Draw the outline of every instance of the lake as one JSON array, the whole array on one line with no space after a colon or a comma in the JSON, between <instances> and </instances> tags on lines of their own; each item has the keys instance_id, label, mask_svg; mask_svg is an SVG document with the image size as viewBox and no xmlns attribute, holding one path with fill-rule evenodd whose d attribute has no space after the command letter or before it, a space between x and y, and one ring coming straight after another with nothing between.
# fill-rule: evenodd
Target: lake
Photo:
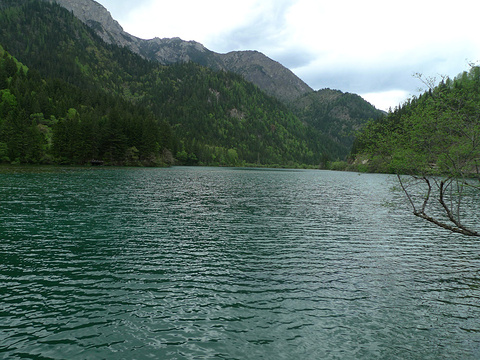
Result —
<instances>
[{"instance_id":1,"label":"lake","mask_svg":"<svg viewBox=\"0 0 480 360\"><path fill-rule=\"evenodd\" d=\"M119 168L94 168L16 167L0 169L0 359L409 359L480 359L480 240L450 233L413 217L401 193L391 191L397 179L390 175L301 170L172 167L167 169Z\"/></svg>"}]
</instances>

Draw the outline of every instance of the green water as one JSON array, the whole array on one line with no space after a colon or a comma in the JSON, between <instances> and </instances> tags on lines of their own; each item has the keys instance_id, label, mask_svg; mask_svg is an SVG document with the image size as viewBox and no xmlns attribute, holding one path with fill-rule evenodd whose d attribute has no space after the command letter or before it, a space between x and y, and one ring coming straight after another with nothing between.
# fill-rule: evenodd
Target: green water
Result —
<instances>
[{"instance_id":1,"label":"green water","mask_svg":"<svg viewBox=\"0 0 480 360\"><path fill-rule=\"evenodd\" d=\"M480 242L434 228L412 216L400 194L389 191L396 178L385 175L364 175L318 171L302 171L199 168L137 169L0 168L0 359L480 359Z\"/></svg>"}]
</instances>

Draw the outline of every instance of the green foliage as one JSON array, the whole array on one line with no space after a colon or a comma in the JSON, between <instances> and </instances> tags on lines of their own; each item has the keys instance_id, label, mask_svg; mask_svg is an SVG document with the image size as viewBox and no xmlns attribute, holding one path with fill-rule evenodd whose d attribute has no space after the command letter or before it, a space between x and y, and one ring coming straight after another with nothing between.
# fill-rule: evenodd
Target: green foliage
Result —
<instances>
[{"instance_id":1,"label":"green foliage","mask_svg":"<svg viewBox=\"0 0 480 360\"><path fill-rule=\"evenodd\" d=\"M2 142L0 142L0 163L5 162L10 162L10 158L8 156L8 146L6 143Z\"/></svg>"},{"instance_id":2,"label":"green foliage","mask_svg":"<svg viewBox=\"0 0 480 360\"><path fill-rule=\"evenodd\" d=\"M376 119L384 114L359 96L354 94L346 93L336 90L324 89L315 92L307 94L294 102L293 107L301 120L308 124L321 133L328 147L326 151L331 158L345 159L350 152L356 133L371 119Z\"/></svg>"},{"instance_id":3,"label":"green foliage","mask_svg":"<svg viewBox=\"0 0 480 360\"><path fill-rule=\"evenodd\" d=\"M381 119L377 121L370 122L358 137L353 151L357 157L361 156L370 158L369 165L371 171L379 171L408 174L445 175L457 177L479 173L480 153L480 68L472 67L471 71L463 73L453 80L446 78L438 85L418 98L414 98Z\"/></svg>"},{"instance_id":4,"label":"green foliage","mask_svg":"<svg viewBox=\"0 0 480 360\"><path fill-rule=\"evenodd\" d=\"M336 161L331 163L330 164L328 168L328 169L336 171L343 171L347 170L348 166L348 163L345 161Z\"/></svg>"}]
</instances>

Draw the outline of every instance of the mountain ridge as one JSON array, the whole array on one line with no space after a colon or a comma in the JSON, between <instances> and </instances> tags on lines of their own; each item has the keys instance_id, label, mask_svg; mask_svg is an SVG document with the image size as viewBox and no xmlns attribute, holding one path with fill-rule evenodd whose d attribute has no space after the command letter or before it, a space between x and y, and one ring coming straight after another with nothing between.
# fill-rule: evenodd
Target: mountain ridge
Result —
<instances>
[{"instance_id":1,"label":"mountain ridge","mask_svg":"<svg viewBox=\"0 0 480 360\"><path fill-rule=\"evenodd\" d=\"M305 94L314 90L290 70L276 61L257 51L234 51L224 54L213 52L201 44L195 41L185 41L179 38L155 38L148 40L141 39L126 32L105 7L94 0L43 0L57 3L73 13L78 18L92 28L105 42L126 47L145 58L151 60L155 60L164 65L191 61L216 70L232 71L245 77L245 79L253 83L268 94L288 103Z\"/></svg>"},{"instance_id":2,"label":"mountain ridge","mask_svg":"<svg viewBox=\"0 0 480 360\"><path fill-rule=\"evenodd\" d=\"M341 157L346 156L350 151L353 144L353 133L363 127L369 119L374 119L384 114L358 95L345 93L334 89L335 96L327 96L329 88L315 91L295 75L292 71L261 53L257 51L235 51L224 54L215 53L196 41L185 41L177 37L162 39L157 37L149 40L143 40L125 32L119 23L113 19L108 10L102 5L93 0L39 0L57 4L72 12L75 16L88 26L107 43L123 47L139 55L145 59L157 62L164 65L192 62L215 71L223 71L232 72L242 76L246 80L254 84L265 93L276 98L286 105L304 122L329 137L343 148Z\"/></svg>"},{"instance_id":3,"label":"mountain ridge","mask_svg":"<svg viewBox=\"0 0 480 360\"><path fill-rule=\"evenodd\" d=\"M287 68L257 51L234 51L224 54L215 53L196 41L185 41L179 38L171 38L161 39L157 37L149 40L143 40L125 32L119 23L115 21L105 7L93 0L42 0L44 1L55 2L71 11L82 21L91 27L106 42L126 47L144 58L157 61L162 64L168 65L190 61L217 71L230 71L240 75L257 86L267 94L276 98L288 106L306 123L330 137L344 148L343 153L348 154L353 144L353 132L362 128L369 118L376 118L384 113L357 95L344 93L338 90L332 92L328 89L315 91ZM362 111L356 111L359 107Z\"/></svg>"}]
</instances>

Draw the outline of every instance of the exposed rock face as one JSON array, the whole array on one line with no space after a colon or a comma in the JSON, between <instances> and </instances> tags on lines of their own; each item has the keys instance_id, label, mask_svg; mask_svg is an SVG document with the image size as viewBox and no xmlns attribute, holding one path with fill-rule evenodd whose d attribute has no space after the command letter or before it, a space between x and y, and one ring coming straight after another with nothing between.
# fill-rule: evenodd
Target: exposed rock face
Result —
<instances>
[{"instance_id":1,"label":"exposed rock face","mask_svg":"<svg viewBox=\"0 0 480 360\"><path fill-rule=\"evenodd\" d=\"M142 40L139 53L143 56L149 59L156 60L162 64L166 65L181 62L186 62L190 61L216 69L219 67L218 56L219 55L209 50L199 43L194 41L185 41L177 37L175 38L163 38L165 39L156 38L149 40Z\"/></svg>"},{"instance_id":2,"label":"exposed rock face","mask_svg":"<svg viewBox=\"0 0 480 360\"><path fill-rule=\"evenodd\" d=\"M55 2L64 7L68 10L73 12L75 16L95 30L95 31L105 42L122 46L127 47L138 53L139 49L139 44L142 40L131 35L125 32L118 22L113 19L109 11L100 4L92 0L45 0L51 2Z\"/></svg>"},{"instance_id":3,"label":"exposed rock face","mask_svg":"<svg viewBox=\"0 0 480 360\"><path fill-rule=\"evenodd\" d=\"M219 56L223 64L225 69L239 74L243 75L245 79L255 84L267 93L274 96L283 101L289 102L307 93L314 92L311 88L286 67L257 51L236 51Z\"/></svg>"},{"instance_id":4,"label":"exposed rock face","mask_svg":"<svg viewBox=\"0 0 480 360\"><path fill-rule=\"evenodd\" d=\"M225 70L237 73L245 77L245 79L257 85L260 89L284 102L291 102L300 96L313 91L310 87L289 70L279 63L256 51L241 51L219 54L209 50L199 43L192 41L184 41L179 38L165 39L156 38L149 40L140 39L125 32L118 22L114 20L108 10L100 4L93 0L44 0L46 1L55 2L72 12L75 16L95 30L98 35L106 42L126 47L146 58L158 61L162 64L170 64L191 61L216 70Z\"/></svg>"}]
</instances>

